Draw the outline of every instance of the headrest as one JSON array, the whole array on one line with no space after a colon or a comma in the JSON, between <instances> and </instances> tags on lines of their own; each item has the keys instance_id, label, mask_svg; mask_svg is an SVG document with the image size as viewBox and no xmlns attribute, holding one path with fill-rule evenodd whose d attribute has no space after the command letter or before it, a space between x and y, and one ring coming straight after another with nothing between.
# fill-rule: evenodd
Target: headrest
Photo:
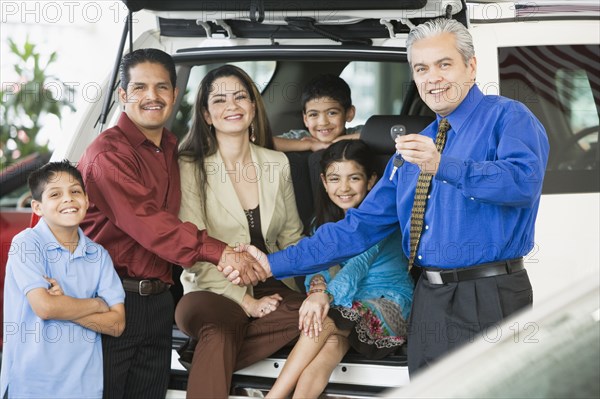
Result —
<instances>
[{"instance_id":1,"label":"headrest","mask_svg":"<svg viewBox=\"0 0 600 399\"><path fill-rule=\"evenodd\" d=\"M395 151L395 144L390 135L391 127L395 125L404 125L408 134L421 132L427 126L434 121L434 117L426 116L390 115L374 115L369 118L361 130L360 139L366 142L374 153L379 154L393 154Z\"/></svg>"}]
</instances>

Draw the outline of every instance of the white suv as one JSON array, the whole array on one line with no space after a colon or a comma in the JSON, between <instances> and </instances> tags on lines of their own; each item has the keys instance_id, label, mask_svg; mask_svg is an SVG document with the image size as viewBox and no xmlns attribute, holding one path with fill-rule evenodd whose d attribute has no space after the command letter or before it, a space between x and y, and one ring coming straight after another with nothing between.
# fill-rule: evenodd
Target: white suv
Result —
<instances>
[{"instance_id":1,"label":"white suv","mask_svg":"<svg viewBox=\"0 0 600 399\"><path fill-rule=\"evenodd\" d=\"M450 16L467 25L474 39L478 64L478 83L483 92L516 98L528 106L546 127L551 147L550 155L536 227L536 246L525 260L538 302L587 275L597 276L599 265L600 201L599 151L598 138L600 106L600 7L598 1L478 1L452 0L360 1L297 1L229 0L204 2L125 0L131 10L155 15L156 27L140 33L133 23L133 48L156 47L171 53L177 64L180 95L177 101L177 111L169 123L171 129L181 137L187 130L197 85L207 71L224 63L236 64L248 72L261 89L274 133L302 127L300 94L303 84L319 73L333 73L342 76L351 86L353 100L358 112L354 122L365 125L363 136L384 158L393 152L393 142L374 125L373 115L388 115L390 121L433 117L416 92L406 59L405 40L410 27L437 16ZM382 361L369 362L353 354L348 355L333 374L325 394L342 396L373 395L387 388L408 384L405 356L400 352ZM104 101L91 104L82 117L76 136L55 150L53 158L77 161L86 147L102 129L113 125L121 109L115 101L116 74L114 70L106 83L111 96ZM285 361L284 352L235 374L233 393L245 395L253 389L267 389ZM292 169L301 216L306 223L312 212L310 186L306 186L307 170ZM174 352L172 389L184 390L187 377ZM186 338L174 329L174 350ZM131 49L124 37L117 57ZM306 154L289 154L292 165Z\"/></svg>"}]
</instances>

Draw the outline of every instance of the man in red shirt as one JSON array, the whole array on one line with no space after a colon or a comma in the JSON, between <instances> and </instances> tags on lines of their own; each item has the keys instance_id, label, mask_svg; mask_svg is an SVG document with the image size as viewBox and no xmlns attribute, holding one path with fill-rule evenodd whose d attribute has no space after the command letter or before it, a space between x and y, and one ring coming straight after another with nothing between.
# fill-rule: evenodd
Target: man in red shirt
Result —
<instances>
[{"instance_id":1,"label":"man in red shirt","mask_svg":"<svg viewBox=\"0 0 600 399\"><path fill-rule=\"evenodd\" d=\"M208 236L205 230L199 231L195 225L181 222L178 218L181 196L176 137L163 126L172 113L177 94L175 65L170 55L157 49L140 49L124 56L120 66L121 82L119 97L124 108L117 125L104 131L92 142L83 155L78 166L84 178L91 205L82 226L85 234L108 250L126 291L126 329L119 339L103 335L104 375L104 398L165 398L169 380L174 303L169 288L172 283L172 263L188 268L198 261L207 261L217 265L231 264L246 270L247 283L254 283L266 277L258 265L255 273L246 258L238 256L225 244Z\"/></svg>"}]
</instances>

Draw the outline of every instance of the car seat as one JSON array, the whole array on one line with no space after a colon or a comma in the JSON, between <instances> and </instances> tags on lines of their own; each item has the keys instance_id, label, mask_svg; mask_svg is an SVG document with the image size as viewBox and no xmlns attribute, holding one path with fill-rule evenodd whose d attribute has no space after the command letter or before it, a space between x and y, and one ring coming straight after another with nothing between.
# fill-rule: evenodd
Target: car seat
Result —
<instances>
[{"instance_id":1,"label":"car seat","mask_svg":"<svg viewBox=\"0 0 600 399\"><path fill-rule=\"evenodd\" d=\"M436 118L429 116L395 115L374 115L367 120L360 133L360 139L366 142L375 154L376 171L379 177L382 176L386 166L391 157L395 152L395 143L390 134L392 126L399 125L404 125L407 133L418 133L425 129Z\"/></svg>"}]
</instances>

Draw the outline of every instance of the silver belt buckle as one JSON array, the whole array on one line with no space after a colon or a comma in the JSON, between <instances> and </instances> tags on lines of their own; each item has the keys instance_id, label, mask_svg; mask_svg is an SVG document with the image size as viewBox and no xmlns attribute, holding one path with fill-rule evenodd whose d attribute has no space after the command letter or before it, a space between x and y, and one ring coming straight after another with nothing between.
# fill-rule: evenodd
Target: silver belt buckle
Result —
<instances>
[{"instance_id":1,"label":"silver belt buckle","mask_svg":"<svg viewBox=\"0 0 600 399\"><path fill-rule=\"evenodd\" d=\"M426 276L427 274L427 279L430 283L435 284L443 284L443 282L440 271L431 271L425 270Z\"/></svg>"},{"instance_id":2,"label":"silver belt buckle","mask_svg":"<svg viewBox=\"0 0 600 399\"><path fill-rule=\"evenodd\" d=\"M145 284L148 283L152 284L153 283L149 280L145 279L144 280L140 280L138 284L138 294L141 296L148 296L151 294L146 294L142 292L144 283Z\"/></svg>"}]
</instances>

